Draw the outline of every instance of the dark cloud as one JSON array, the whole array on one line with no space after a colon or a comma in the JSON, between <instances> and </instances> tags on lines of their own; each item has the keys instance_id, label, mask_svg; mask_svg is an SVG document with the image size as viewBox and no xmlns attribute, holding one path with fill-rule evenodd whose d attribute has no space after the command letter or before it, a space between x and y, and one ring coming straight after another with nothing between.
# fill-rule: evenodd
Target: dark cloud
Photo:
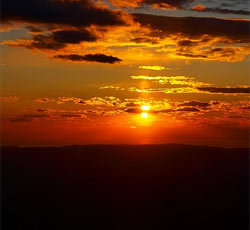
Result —
<instances>
[{"instance_id":1,"label":"dark cloud","mask_svg":"<svg viewBox=\"0 0 250 230\"><path fill-rule=\"evenodd\" d=\"M199 44L199 42L195 42L190 40L182 40L178 42L177 45L180 46L189 46L187 47L195 46Z\"/></svg>"},{"instance_id":2,"label":"dark cloud","mask_svg":"<svg viewBox=\"0 0 250 230\"><path fill-rule=\"evenodd\" d=\"M208 54L217 54L222 57L232 56L235 55L235 51L236 49L226 47L224 48L212 48L209 52L208 50Z\"/></svg>"},{"instance_id":3,"label":"dark cloud","mask_svg":"<svg viewBox=\"0 0 250 230\"><path fill-rule=\"evenodd\" d=\"M17 118L13 118L9 120L9 121L13 123L24 122L32 122L33 119L21 117L15 117Z\"/></svg>"},{"instance_id":4,"label":"dark cloud","mask_svg":"<svg viewBox=\"0 0 250 230\"><path fill-rule=\"evenodd\" d=\"M62 25L68 25L77 27L94 25L105 26L111 26L124 25L125 23L121 18L121 11L112 11L108 9L104 8L99 8L95 6L91 0L80 0L78 1L64 0L65 1L57 0L3 0L1 2L1 19L3 22L20 21L31 23L55 24Z\"/></svg>"},{"instance_id":5,"label":"dark cloud","mask_svg":"<svg viewBox=\"0 0 250 230\"><path fill-rule=\"evenodd\" d=\"M80 118L83 117L79 114L62 114L59 116L66 118Z\"/></svg>"},{"instance_id":6,"label":"dark cloud","mask_svg":"<svg viewBox=\"0 0 250 230\"><path fill-rule=\"evenodd\" d=\"M39 33L43 32L43 29L39 27L35 26L33 26L29 25L29 26L24 27L31 32L34 33Z\"/></svg>"},{"instance_id":7,"label":"dark cloud","mask_svg":"<svg viewBox=\"0 0 250 230\"><path fill-rule=\"evenodd\" d=\"M195 0L143 0L142 3L153 5L158 5L159 7L166 8L172 8L183 9L183 8L191 3L195 2Z\"/></svg>"},{"instance_id":8,"label":"dark cloud","mask_svg":"<svg viewBox=\"0 0 250 230\"><path fill-rule=\"evenodd\" d=\"M112 64L121 62L122 60L116 57L104 55L105 54L90 54L82 55L74 54L71 54L67 55L57 55L53 57L56 58L66 60L81 62L83 61L92 62L96 62Z\"/></svg>"},{"instance_id":9,"label":"dark cloud","mask_svg":"<svg viewBox=\"0 0 250 230\"><path fill-rule=\"evenodd\" d=\"M176 53L176 55L181 56L187 57L190 58L207 58L207 56L205 55L198 55L194 54L182 53Z\"/></svg>"},{"instance_id":10,"label":"dark cloud","mask_svg":"<svg viewBox=\"0 0 250 230\"><path fill-rule=\"evenodd\" d=\"M156 111L153 113L168 113L175 112L175 110L171 109L164 109L162 110Z\"/></svg>"},{"instance_id":11,"label":"dark cloud","mask_svg":"<svg viewBox=\"0 0 250 230\"><path fill-rule=\"evenodd\" d=\"M153 113L166 113L181 112L197 112L201 111L197 108L193 107L182 107L184 108L170 109L166 109L154 111Z\"/></svg>"},{"instance_id":12,"label":"dark cloud","mask_svg":"<svg viewBox=\"0 0 250 230\"><path fill-rule=\"evenodd\" d=\"M250 106L245 106L240 108L243 110L250 110Z\"/></svg>"},{"instance_id":13,"label":"dark cloud","mask_svg":"<svg viewBox=\"0 0 250 230\"><path fill-rule=\"evenodd\" d=\"M57 31L53 32L52 36L55 41L61 43L65 43L78 44L84 41L92 42L97 40L97 37L89 32L90 31L84 30L63 30L61 31Z\"/></svg>"},{"instance_id":14,"label":"dark cloud","mask_svg":"<svg viewBox=\"0 0 250 230\"><path fill-rule=\"evenodd\" d=\"M230 115L232 116L228 116L228 118L233 119L242 119L244 117L237 115Z\"/></svg>"},{"instance_id":15,"label":"dark cloud","mask_svg":"<svg viewBox=\"0 0 250 230\"><path fill-rule=\"evenodd\" d=\"M221 103L217 101L212 101L212 103L211 101L212 105L219 105Z\"/></svg>"},{"instance_id":16,"label":"dark cloud","mask_svg":"<svg viewBox=\"0 0 250 230\"><path fill-rule=\"evenodd\" d=\"M158 43L155 39L151 38L142 37L138 37L130 40L131 42L140 43L146 43L157 44Z\"/></svg>"},{"instance_id":17,"label":"dark cloud","mask_svg":"<svg viewBox=\"0 0 250 230\"><path fill-rule=\"evenodd\" d=\"M44 103L51 102L51 99L47 98L43 98L39 99L36 99L35 101L40 103Z\"/></svg>"},{"instance_id":18,"label":"dark cloud","mask_svg":"<svg viewBox=\"0 0 250 230\"><path fill-rule=\"evenodd\" d=\"M177 44L176 55L188 58L205 59L215 59L219 60L236 61L241 60L242 55L247 54L249 50L246 45L241 47L235 45L235 46L227 47L217 47L215 46L218 45L222 46L220 45L222 44L214 44L214 48L208 44L200 44L203 42L193 42L189 40L181 40L184 42L180 42Z\"/></svg>"},{"instance_id":19,"label":"dark cloud","mask_svg":"<svg viewBox=\"0 0 250 230\"><path fill-rule=\"evenodd\" d=\"M46 114L41 114L37 113L39 114L24 114L20 116L15 117L9 120L9 121L14 123L17 122L31 122L35 119L38 119L49 118L50 116Z\"/></svg>"},{"instance_id":20,"label":"dark cloud","mask_svg":"<svg viewBox=\"0 0 250 230\"><path fill-rule=\"evenodd\" d=\"M234 50L229 48L213 48L208 52L213 53L221 53L230 54L234 54Z\"/></svg>"},{"instance_id":21,"label":"dark cloud","mask_svg":"<svg viewBox=\"0 0 250 230\"><path fill-rule=\"evenodd\" d=\"M140 113L143 111L139 108L129 108L124 110L126 111L124 112L131 113Z\"/></svg>"},{"instance_id":22,"label":"dark cloud","mask_svg":"<svg viewBox=\"0 0 250 230\"><path fill-rule=\"evenodd\" d=\"M61 43L54 40L51 36L47 35L40 34L38 35L33 36L32 42L29 44L24 44L23 46L30 49L39 49L44 50L42 49L53 50L58 50L63 48L67 46L66 45L65 43ZM21 43L20 46L22 46Z\"/></svg>"},{"instance_id":23,"label":"dark cloud","mask_svg":"<svg viewBox=\"0 0 250 230\"><path fill-rule=\"evenodd\" d=\"M249 22L241 20L226 20L217 18L187 17L174 17L160 16L144 14L134 14L135 20L139 22L143 26L147 26L158 33L152 33L151 37L152 36L161 36L166 37L174 35L182 35L191 38L200 37L204 35L208 35L214 37L220 37L225 38L241 43L248 43L249 39Z\"/></svg>"},{"instance_id":24,"label":"dark cloud","mask_svg":"<svg viewBox=\"0 0 250 230\"><path fill-rule=\"evenodd\" d=\"M128 7L143 8L148 6L149 5L153 7L154 8L173 9L183 9L187 7L190 4L196 1L197 0L136 0L130 1L132 0L108 0L115 6L124 7Z\"/></svg>"},{"instance_id":25,"label":"dark cloud","mask_svg":"<svg viewBox=\"0 0 250 230\"><path fill-rule=\"evenodd\" d=\"M250 15L250 12L245 10L236 10L226 9L220 8L214 7L216 8L205 8L201 10L197 10L194 8L191 10L198 11L213 13L228 14L246 15Z\"/></svg>"},{"instance_id":26,"label":"dark cloud","mask_svg":"<svg viewBox=\"0 0 250 230\"><path fill-rule=\"evenodd\" d=\"M29 118L31 119L38 118L46 118L51 117L49 115L45 114L25 114L21 117L25 118Z\"/></svg>"},{"instance_id":27,"label":"dark cloud","mask_svg":"<svg viewBox=\"0 0 250 230\"><path fill-rule=\"evenodd\" d=\"M190 102L185 102L181 104L177 105L180 106L182 107L183 106L200 107L206 107L210 106L210 103L197 101L188 101Z\"/></svg>"},{"instance_id":28,"label":"dark cloud","mask_svg":"<svg viewBox=\"0 0 250 230\"><path fill-rule=\"evenodd\" d=\"M77 103L78 104L86 104L86 102L80 99Z\"/></svg>"},{"instance_id":29,"label":"dark cloud","mask_svg":"<svg viewBox=\"0 0 250 230\"><path fill-rule=\"evenodd\" d=\"M235 87L230 87L232 88L226 87L222 88L221 86L221 88L217 87L198 87L197 89L211 93L216 93L233 94L249 94L250 92L250 87L245 88Z\"/></svg>"},{"instance_id":30,"label":"dark cloud","mask_svg":"<svg viewBox=\"0 0 250 230\"><path fill-rule=\"evenodd\" d=\"M180 108L174 111L178 111L189 112L199 112L200 110L194 107L188 107L184 108Z\"/></svg>"},{"instance_id":31,"label":"dark cloud","mask_svg":"<svg viewBox=\"0 0 250 230\"><path fill-rule=\"evenodd\" d=\"M37 111L35 112L44 113L49 111L46 109L42 109L39 108L35 110Z\"/></svg>"},{"instance_id":32,"label":"dark cloud","mask_svg":"<svg viewBox=\"0 0 250 230\"><path fill-rule=\"evenodd\" d=\"M132 102L130 102L125 105L128 107L138 107L138 105Z\"/></svg>"},{"instance_id":33,"label":"dark cloud","mask_svg":"<svg viewBox=\"0 0 250 230\"><path fill-rule=\"evenodd\" d=\"M225 8L229 8L238 9L236 8L245 9L249 9L249 0L223 0L225 1L221 2L220 7L224 8L227 7Z\"/></svg>"},{"instance_id":34,"label":"dark cloud","mask_svg":"<svg viewBox=\"0 0 250 230\"><path fill-rule=\"evenodd\" d=\"M88 31L83 29L79 29L81 30L65 30L55 31L49 34L43 35L45 34L37 34L33 36L30 43L19 44L22 46L31 49L52 50L59 50L64 48L69 44L78 44L85 41L86 42L93 42L97 40L97 36L94 35Z\"/></svg>"}]
</instances>

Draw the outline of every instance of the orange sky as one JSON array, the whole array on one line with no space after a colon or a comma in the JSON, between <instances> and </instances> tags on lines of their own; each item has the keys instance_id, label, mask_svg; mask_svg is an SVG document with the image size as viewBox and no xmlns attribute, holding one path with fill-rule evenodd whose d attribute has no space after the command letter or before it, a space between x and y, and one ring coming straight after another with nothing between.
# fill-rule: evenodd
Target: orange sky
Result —
<instances>
[{"instance_id":1,"label":"orange sky","mask_svg":"<svg viewBox=\"0 0 250 230\"><path fill-rule=\"evenodd\" d=\"M180 143L202 145L211 145L231 147L246 147L249 143L249 98L250 94L249 81L249 24L247 7L242 3L224 7L215 1L201 1L143 0L131 2L125 0L99 1L84 0L78 1L64 1L38 0L35 6L30 0L26 0L21 3L16 0L5 0L2 7L1 50L1 137L3 145L38 146L51 146L79 144L141 144ZM144 104L151 108L147 111L140 109ZM229 4L234 0L227 0Z\"/></svg>"}]
</instances>

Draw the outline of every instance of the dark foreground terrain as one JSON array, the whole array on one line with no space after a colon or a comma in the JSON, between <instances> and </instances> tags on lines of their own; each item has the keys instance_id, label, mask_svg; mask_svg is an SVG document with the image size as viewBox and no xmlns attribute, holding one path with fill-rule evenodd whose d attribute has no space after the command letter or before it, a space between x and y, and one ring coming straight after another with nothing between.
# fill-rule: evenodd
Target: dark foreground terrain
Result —
<instances>
[{"instance_id":1,"label":"dark foreground terrain","mask_svg":"<svg viewBox=\"0 0 250 230\"><path fill-rule=\"evenodd\" d=\"M228 149L179 145L156 145L154 146L86 146L43 148L3 148L1 153L2 175L2 230L26 230L49 229L90 230L94 229L115 230L184 230L188 229L195 230L248 230L249 206L249 154L248 149Z\"/></svg>"}]
</instances>

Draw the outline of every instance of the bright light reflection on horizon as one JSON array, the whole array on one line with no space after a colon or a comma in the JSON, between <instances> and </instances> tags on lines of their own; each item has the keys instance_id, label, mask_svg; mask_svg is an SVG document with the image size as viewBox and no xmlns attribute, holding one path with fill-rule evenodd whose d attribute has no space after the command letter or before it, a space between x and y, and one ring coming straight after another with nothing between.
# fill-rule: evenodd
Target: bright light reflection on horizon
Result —
<instances>
[{"instance_id":1,"label":"bright light reflection on horizon","mask_svg":"<svg viewBox=\"0 0 250 230\"><path fill-rule=\"evenodd\" d=\"M142 105L144 106L141 106L141 109L145 111L147 111L151 108L150 107L146 105Z\"/></svg>"},{"instance_id":2,"label":"bright light reflection on horizon","mask_svg":"<svg viewBox=\"0 0 250 230\"><path fill-rule=\"evenodd\" d=\"M141 117L146 118L144 119L148 118L148 113L144 112L142 114L141 112Z\"/></svg>"}]
</instances>

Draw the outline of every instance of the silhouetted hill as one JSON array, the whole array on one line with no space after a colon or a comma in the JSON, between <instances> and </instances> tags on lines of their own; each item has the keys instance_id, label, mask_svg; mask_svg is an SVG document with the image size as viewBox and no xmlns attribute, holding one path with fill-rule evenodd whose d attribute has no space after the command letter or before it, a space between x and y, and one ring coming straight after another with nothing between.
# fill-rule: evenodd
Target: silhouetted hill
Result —
<instances>
[{"instance_id":1,"label":"silhouetted hill","mask_svg":"<svg viewBox=\"0 0 250 230\"><path fill-rule=\"evenodd\" d=\"M132 146L128 145L116 146L101 145L30 148L20 148L16 147L2 148L1 156L2 164L2 229L14 230L79 229L90 230L95 229L120 230L142 230L146 229L155 230L182 230L186 229L199 230L248 230L249 202L249 149L228 149L212 147L179 145L173 144L171 145L152 145Z\"/></svg>"}]
</instances>

